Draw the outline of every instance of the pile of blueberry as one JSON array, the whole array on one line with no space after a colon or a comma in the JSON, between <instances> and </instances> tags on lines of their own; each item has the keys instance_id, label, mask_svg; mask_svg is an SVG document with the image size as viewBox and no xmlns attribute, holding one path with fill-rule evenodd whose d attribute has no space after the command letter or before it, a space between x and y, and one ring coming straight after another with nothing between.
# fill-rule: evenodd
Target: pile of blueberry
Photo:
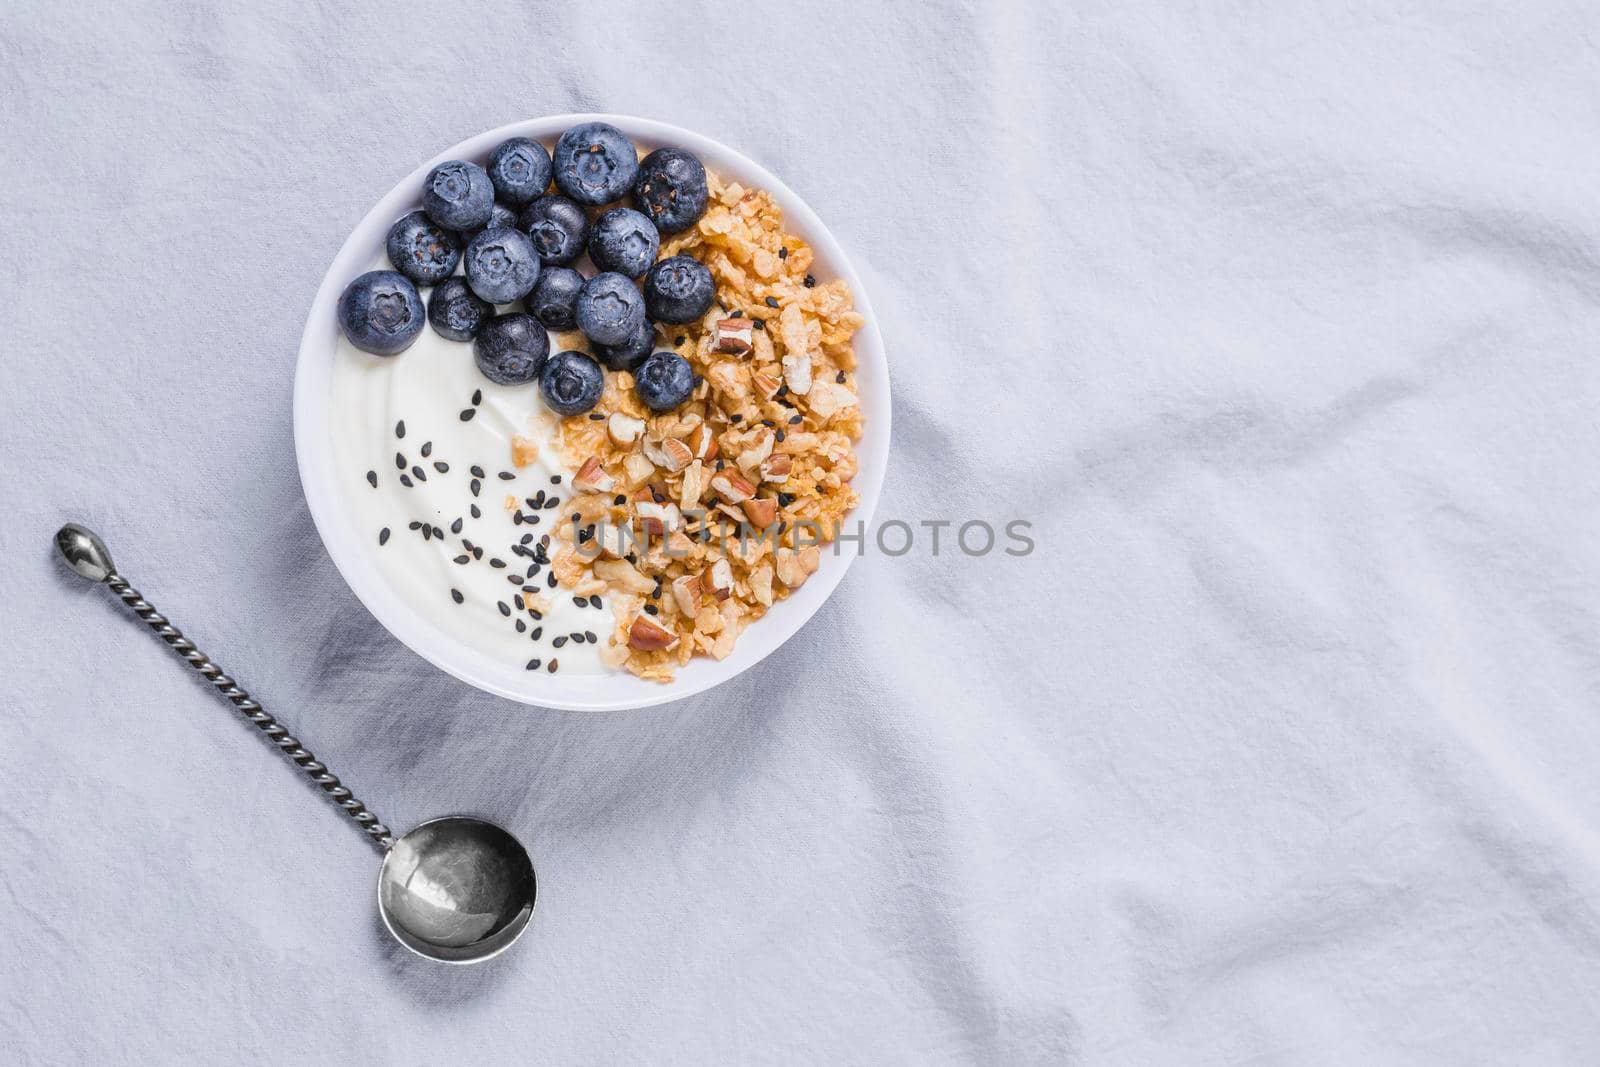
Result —
<instances>
[{"instance_id":1,"label":"pile of blueberry","mask_svg":"<svg viewBox=\"0 0 1600 1067\"><path fill-rule=\"evenodd\" d=\"M571 128L559 137L552 157L538 141L516 137L496 147L485 167L457 159L440 164L426 176L421 209L403 216L389 231L385 250L395 269L367 272L350 283L338 302L338 322L351 343L370 354L395 355L409 347L421 331L424 317L441 337L473 342L476 364L487 378L504 386L538 381L548 407L565 416L586 413L598 402L604 384L600 366L633 372L639 397L653 411L670 411L690 397L696 377L685 359L670 351L654 351L655 323L683 324L704 316L714 298L714 282L706 266L686 254L656 261L662 235L691 228L705 213L709 194L704 167L694 155L676 148L658 148L640 161L634 146L616 127L596 121ZM578 328L590 341L596 357L574 350L550 355L547 330L564 331ZM597 272L586 278L575 266L585 251ZM523 299L527 310L496 311ZM432 287L425 309L418 287ZM618 203L631 194L632 208Z\"/></svg>"}]
</instances>

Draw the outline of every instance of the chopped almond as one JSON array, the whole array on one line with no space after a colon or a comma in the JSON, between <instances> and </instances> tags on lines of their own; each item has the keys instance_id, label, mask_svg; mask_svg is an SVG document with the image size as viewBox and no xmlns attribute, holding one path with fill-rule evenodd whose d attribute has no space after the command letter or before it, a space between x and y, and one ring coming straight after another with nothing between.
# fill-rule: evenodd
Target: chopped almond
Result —
<instances>
[{"instance_id":1,"label":"chopped almond","mask_svg":"<svg viewBox=\"0 0 1600 1067\"><path fill-rule=\"evenodd\" d=\"M598 457L590 457L584 463L573 478L572 486L582 492L609 493L615 486L615 480L603 467Z\"/></svg>"},{"instance_id":2,"label":"chopped almond","mask_svg":"<svg viewBox=\"0 0 1600 1067\"><path fill-rule=\"evenodd\" d=\"M641 651L653 651L674 648L677 643L678 638L647 615L642 614L635 618L630 627L628 643L631 648Z\"/></svg>"},{"instance_id":3,"label":"chopped almond","mask_svg":"<svg viewBox=\"0 0 1600 1067\"><path fill-rule=\"evenodd\" d=\"M638 440L645 430L645 420L632 417L620 412L610 415L607 426L608 434L613 442L620 447L628 447Z\"/></svg>"},{"instance_id":4,"label":"chopped almond","mask_svg":"<svg viewBox=\"0 0 1600 1067\"><path fill-rule=\"evenodd\" d=\"M680 613L687 618L693 618L697 611L701 594L701 585L699 576L684 575L674 579L669 587Z\"/></svg>"},{"instance_id":5,"label":"chopped almond","mask_svg":"<svg viewBox=\"0 0 1600 1067\"><path fill-rule=\"evenodd\" d=\"M679 439L669 437L658 441L646 440L643 447L644 453L654 464L670 472L678 472L687 467L694 457L689 446Z\"/></svg>"},{"instance_id":6,"label":"chopped almond","mask_svg":"<svg viewBox=\"0 0 1600 1067\"><path fill-rule=\"evenodd\" d=\"M773 498L753 498L741 502L741 506L750 522L756 529L764 530L772 525L776 521L777 509L777 501Z\"/></svg>"},{"instance_id":7,"label":"chopped almond","mask_svg":"<svg viewBox=\"0 0 1600 1067\"><path fill-rule=\"evenodd\" d=\"M754 486L740 474L731 470L725 470L715 473L711 480L711 488L729 503L738 504L754 496Z\"/></svg>"},{"instance_id":8,"label":"chopped almond","mask_svg":"<svg viewBox=\"0 0 1600 1067\"><path fill-rule=\"evenodd\" d=\"M711 590L714 597L719 601L725 600L731 595L733 582L731 567L726 558L716 560L709 572Z\"/></svg>"},{"instance_id":9,"label":"chopped almond","mask_svg":"<svg viewBox=\"0 0 1600 1067\"><path fill-rule=\"evenodd\" d=\"M717 457L719 448L715 433L711 429L709 425L702 423L686 437L685 442L694 458L709 463Z\"/></svg>"},{"instance_id":10,"label":"chopped almond","mask_svg":"<svg viewBox=\"0 0 1600 1067\"><path fill-rule=\"evenodd\" d=\"M781 482L786 480L792 468L792 457L788 454L778 454L770 457L760 465L759 472L761 480L766 481Z\"/></svg>"},{"instance_id":11,"label":"chopped almond","mask_svg":"<svg viewBox=\"0 0 1600 1067\"><path fill-rule=\"evenodd\" d=\"M751 319L739 317L718 320L714 326L712 350L718 352L741 356L749 354L752 348L753 323Z\"/></svg>"},{"instance_id":12,"label":"chopped almond","mask_svg":"<svg viewBox=\"0 0 1600 1067\"><path fill-rule=\"evenodd\" d=\"M595 561L592 568L595 576L609 582L614 582L628 592L640 595L646 595L654 591L655 582L638 571L635 566L624 559L600 559Z\"/></svg>"}]
</instances>

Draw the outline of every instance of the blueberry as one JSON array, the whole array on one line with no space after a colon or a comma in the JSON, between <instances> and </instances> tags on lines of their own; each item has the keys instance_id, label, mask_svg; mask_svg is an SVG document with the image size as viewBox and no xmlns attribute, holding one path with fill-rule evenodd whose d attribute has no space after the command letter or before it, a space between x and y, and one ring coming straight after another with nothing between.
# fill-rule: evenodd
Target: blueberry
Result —
<instances>
[{"instance_id":1,"label":"blueberry","mask_svg":"<svg viewBox=\"0 0 1600 1067\"><path fill-rule=\"evenodd\" d=\"M688 399L695 386L694 374L687 361L673 351L658 351L645 360L634 373L637 396L652 411L663 412L671 410Z\"/></svg>"},{"instance_id":2,"label":"blueberry","mask_svg":"<svg viewBox=\"0 0 1600 1067\"><path fill-rule=\"evenodd\" d=\"M470 341L477 335L482 325L494 316L495 312L493 305L476 296L462 277L450 277L433 288L427 304L428 320L436 333L452 341Z\"/></svg>"},{"instance_id":3,"label":"blueberry","mask_svg":"<svg viewBox=\"0 0 1600 1067\"><path fill-rule=\"evenodd\" d=\"M518 220L518 212L513 208L496 201L491 210L491 217L483 229L492 229L502 227L516 228Z\"/></svg>"},{"instance_id":4,"label":"blueberry","mask_svg":"<svg viewBox=\"0 0 1600 1067\"><path fill-rule=\"evenodd\" d=\"M649 322L641 322L638 332L621 344L614 346L594 344L596 358L607 368L616 371L634 371L650 354L655 342L655 329Z\"/></svg>"},{"instance_id":5,"label":"blueberry","mask_svg":"<svg viewBox=\"0 0 1600 1067\"><path fill-rule=\"evenodd\" d=\"M575 303L584 283L583 277L575 270L565 267L550 267L542 270L538 281L528 299L528 310L549 329L560 331L572 330L576 325Z\"/></svg>"},{"instance_id":6,"label":"blueberry","mask_svg":"<svg viewBox=\"0 0 1600 1067\"><path fill-rule=\"evenodd\" d=\"M432 221L444 228L459 231L470 231L483 227L491 217L494 197L493 187L486 172L476 164L452 159L436 166L425 179L422 200L424 210Z\"/></svg>"},{"instance_id":7,"label":"blueberry","mask_svg":"<svg viewBox=\"0 0 1600 1067\"><path fill-rule=\"evenodd\" d=\"M671 147L654 150L641 162L632 189L635 203L639 210L652 220L662 233L673 234L688 229L704 215L708 201L708 189L705 169L697 157L683 150Z\"/></svg>"},{"instance_id":8,"label":"blueberry","mask_svg":"<svg viewBox=\"0 0 1600 1067\"><path fill-rule=\"evenodd\" d=\"M392 265L419 287L432 285L452 275L460 259L462 242L455 234L432 223L422 211L413 211L395 222L387 234L386 251Z\"/></svg>"},{"instance_id":9,"label":"blueberry","mask_svg":"<svg viewBox=\"0 0 1600 1067\"><path fill-rule=\"evenodd\" d=\"M579 327L592 343L603 345L619 345L634 337L641 323L646 322L644 300L635 284L624 275L609 272L599 274L585 282L576 302L576 316Z\"/></svg>"},{"instance_id":10,"label":"blueberry","mask_svg":"<svg viewBox=\"0 0 1600 1067\"><path fill-rule=\"evenodd\" d=\"M581 204L596 206L619 200L632 187L638 170L638 156L633 145L621 131L606 123L590 122L567 129L558 140L553 155L554 181L561 192Z\"/></svg>"},{"instance_id":11,"label":"blueberry","mask_svg":"<svg viewBox=\"0 0 1600 1067\"><path fill-rule=\"evenodd\" d=\"M342 293L337 306L337 320L346 337L358 349L377 355L395 355L407 349L420 333L425 317L423 306L416 288L411 281L397 271L369 271L351 282Z\"/></svg>"},{"instance_id":12,"label":"blueberry","mask_svg":"<svg viewBox=\"0 0 1600 1067\"><path fill-rule=\"evenodd\" d=\"M549 185L551 176L551 161L547 150L538 142L527 138L517 137L505 141L491 153L487 173L498 196L512 206L522 207L544 193Z\"/></svg>"},{"instance_id":13,"label":"blueberry","mask_svg":"<svg viewBox=\"0 0 1600 1067\"><path fill-rule=\"evenodd\" d=\"M541 267L540 259L528 237L516 229L504 227L482 231L468 244L464 257L466 278L476 294L493 304L506 304L527 295L536 284Z\"/></svg>"},{"instance_id":14,"label":"blueberry","mask_svg":"<svg viewBox=\"0 0 1600 1067\"><path fill-rule=\"evenodd\" d=\"M659 247L659 233L647 217L629 208L619 207L604 212L594 223L588 239L588 252L596 267L603 271L614 271L635 279L645 273L655 260Z\"/></svg>"},{"instance_id":15,"label":"blueberry","mask_svg":"<svg viewBox=\"0 0 1600 1067\"><path fill-rule=\"evenodd\" d=\"M578 415L588 411L598 403L604 387L604 376L598 364L585 354L575 351L563 351L553 356L545 363L540 376L540 389L546 405L559 414L566 416Z\"/></svg>"},{"instance_id":16,"label":"blueberry","mask_svg":"<svg viewBox=\"0 0 1600 1067\"><path fill-rule=\"evenodd\" d=\"M554 265L570 265L582 254L588 235L588 221L581 206L568 198L556 195L547 195L536 200L524 210L518 222L518 227L529 235L544 263Z\"/></svg>"},{"instance_id":17,"label":"blueberry","mask_svg":"<svg viewBox=\"0 0 1600 1067\"><path fill-rule=\"evenodd\" d=\"M480 371L493 382L504 385L515 385L530 382L539 375L549 355L549 337L543 326L531 316L522 312L494 317L483 324L474 342L474 356Z\"/></svg>"},{"instance_id":18,"label":"blueberry","mask_svg":"<svg viewBox=\"0 0 1600 1067\"><path fill-rule=\"evenodd\" d=\"M655 264L648 272L642 282L648 316L655 321L676 324L687 323L698 319L709 310L715 295L715 286L709 269L693 258L685 255L676 255Z\"/></svg>"}]
</instances>

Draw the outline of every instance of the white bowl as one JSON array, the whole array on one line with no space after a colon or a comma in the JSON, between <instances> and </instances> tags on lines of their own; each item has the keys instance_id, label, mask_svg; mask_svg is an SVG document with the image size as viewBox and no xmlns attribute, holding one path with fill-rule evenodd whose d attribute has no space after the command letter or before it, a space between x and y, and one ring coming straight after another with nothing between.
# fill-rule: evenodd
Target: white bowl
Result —
<instances>
[{"instance_id":1,"label":"white bowl","mask_svg":"<svg viewBox=\"0 0 1600 1067\"><path fill-rule=\"evenodd\" d=\"M590 676L530 673L519 663L503 663L436 627L413 609L380 573L368 538L357 527L346 494L336 480L330 420L332 375L339 338L334 308L342 289L380 255L391 222L420 203L423 179L432 167L449 158L483 162L494 147L513 135L535 138L549 146L566 127L597 119L617 126L645 150L672 144L691 151L721 177L770 191L784 210L786 227L809 242L815 253L814 273L824 279L843 277L849 284L866 325L856 334L857 380L867 427L858 448L859 468L853 483L861 502L845 522L869 525L883 482L890 440L890 386L882 340L866 292L841 247L811 209L780 180L738 152L704 136L663 123L620 115L573 114L523 121L479 134L443 151L414 170L368 212L338 252L315 297L301 341L295 376L294 424L297 461L310 512L332 560L356 596L393 635L430 662L475 687L526 704L574 710L619 710L654 705L700 693L759 663L804 625L839 584L856 553L824 551L820 569L795 593L747 628L727 660L695 659L669 684L644 681L620 671Z\"/></svg>"}]
</instances>

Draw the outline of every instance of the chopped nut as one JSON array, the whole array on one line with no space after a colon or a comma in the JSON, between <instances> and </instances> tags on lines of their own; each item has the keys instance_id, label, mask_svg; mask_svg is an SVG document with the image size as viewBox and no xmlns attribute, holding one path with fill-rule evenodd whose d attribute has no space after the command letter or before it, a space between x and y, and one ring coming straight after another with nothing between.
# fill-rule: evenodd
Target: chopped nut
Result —
<instances>
[{"instance_id":1,"label":"chopped nut","mask_svg":"<svg viewBox=\"0 0 1600 1067\"><path fill-rule=\"evenodd\" d=\"M738 460L738 466L745 471L755 471L771 455L775 441L775 435L769 431L760 435L751 447L740 453Z\"/></svg>"},{"instance_id":2,"label":"chopped nut","mask_svg":"<svg viewBox=\"0 0 1600 1067\"><path fill-rule=\"evenodd\" d=\"M623 459L623 468L631 484L636 484L644 482L656 474L656 465L641 453L637 452L631 452Z\"/></svg>"},{"instance_id":3,"label":"chopped nut","mask_svg":"<svg viewBox=\"0 0 1600 1067\"><path fill-rule=\"evenodd\" d=\"M773 498L753 498L743 501L741 505L750 522L756 529L765 530L776 520L777 508L777 501Z\"/></svg>"},{"instance_id":4,"label":"chopped nut","mask_svg":"<svg viewBox=\"0 0 1600 1067\"><path fill-rule=\"evenodd\" d=\"M679 504L683 510L688 511L698 506L705 491L708 482L707 469L698 459L685 470L680 491Z\"/></svg>"},{"instance_id":5,"label":"chopped nut","mask_svg":"<svg viewBox=\"0 0 1600 1067\"><path fill-rule=\"evenodd\" d=\"M503 498L503 509L509 512L515 512L519 510L519 499L514 495L509 494Z\"/></svg>"},{"instance_id":6,"label":"chopped nut","mask_svg":"<svg viewBox=\"0 0 1600 1067\"><path fill-rule=\"evenodd\" d=\"M537 443L521 435L514 435L511 442L512 462L515 467L522 468L532 464L538 459L539 449Z\"/></svg>"},{"instance_id":7,"label":"chopped nut","mask_svg":"<svg viewBox=\"0 0 1600 1067\"><path fill-rule=\"evenodd\" d=\"M628 447L638 440L645 428L644 420L632 417L620 412L610 415L607 426L608 434L613 442L620 447Z\"/></svg>"},{"instance_id":8,"label":"chopped nut","mask_svg":"<svg viewBox=\"0 0 1600 1067\"><path fill-rule=\"evenodd\" d=\"M764 606L770 607L773 603L772 582L774 575L773 567L768 563L764 562L751 571L747 580L752 595L756 601Z\"/></svg>"},{"instance_id":9,"label":"chopped nut","mask_svg":"<svg viewBox=\"0 0 1600 1067\"><path fill-rule=\"evenodd\" d=\"M754 486L742 476L732 470L724 470L713 475L710 488L730 503L737 504L749 499L754 495Z\"/></svg>"},{"instance_id":10,"label":"chopped nut","mask_svg":"<svg viewBox=\"0 0 1600 1067\"><path fill-rule=\"evenodd\" d=\"M792 456L785 453L780 453L769 458L760 465L759 472L762 481L782 482L786 480L791 471L792 465Z\"/></svg>"},{"instance_id":11,"label":"chopped nut","mask_svg":"<svg viewBox=\"0 0 1600 1067\"><path fill-rule=\"evenodd\" d=\"M714 325L712 351L744 356L752 351L753 320L741 317L720 319Z\"/></svg>"},{"instance_id":12,"label":"chopped nut","mask_svg":"<svg viewBox=\"0 0 1600 1067\"><path fill-rule=\"evenodd\" d=\"M639 519L641 527L645 533L652 537L657 537L679 528L682 523L681 513L677 505L672 503L656 503L647 489L635 499L635 511Z\"/></svg>"},{"instance_id":13,"label":"chopped nut","mask_svg":"<svg viewBox=\"0 0 1600 1067\"><path fill-rule=\"evenodd\" d=\"M809 353L805 351L790 351L783 356L782 361L784 379L791 393L798 395L806 395L812 387L812 361Z\"/></svg>"},{"instance_id":14,"label":"chopped nut","mask_svg":"<svg viewBox=\"0 0 1600 1067\"><path fill-rule=\"evenodd\" d=\"M680 613L687 618L693 618L697 611L701 594L700 579L698 575L692 576L686 575L673 579L670 588L672 595Z\"/></svg>"},{"instance_id":15,"label":"chopped nut","mask_svg":"<svg viewBox=\"0 0 1600 1067\"><path fill-rule=\"evenodd\" d=\"M812 413L825 422L840 410L858 403L856 396L847 386L830 380L823 380L815 383L807 395L808 404Z\"/></svg>"},{"instance_id":16,"label":"chopped nut","mask_svg":"<svg viewBox=\"0 0 1600 1067\"><path fill-rule=\"evenodd\" d=\"M644 455L657 466L674 473L685 469L694 457L688 445L675 438L668 437L659 441L645 440L643 447Z\"/></svg>"},{"instance_id":17,"label":"chopped nut","mask_svg":"<svg viewBox=\"0 0 1600 1067\"><path fill-rule=\"evenodd\" d=\"M783 384L781 378L773 374L769 374L763 371L757 371L752 374L752 386L763 399L772 399Z\"/></svg>"},{"instance_id":18,"label":"chopped nut","mask_svg":"<svg viewBox=\"0 0 1600 1067\"><path fill-rule=\"evenodd\" d=\"M598 457L589 457L580 468L572 480L572 486L582 492L604 493L609 492L615 487L616 481L603 467Z\"/></svg>"},{"instance_id":19,"label":"chopped nut","mask_svg":"<svg viewBox=\"0 0 1600 1067\"><path fill-rule=\"evenodd\" d=\"M782 549L775 556L776 573L777 579L792 590L804 584L808 577L817 570L820 564L820 550L813 545L802 550Z\"/></svg>"},{"instance_id":20,"label":"chopped nut","mask_svg":"<svg viewBox=\"0 0 1600 1067\"><path fill-rule=\"evenodd\" d=\"M731 595L733 583L731 567L727 560L723 558L716 561L709 570L709 578L712 594L718 601L725 600Z\"/></svg>"},{"instance_id":21,"label":"chopped nut","mask_svg":"<svg viewBox=\"0 0 1600 1067\"><path fill-rule=\"evenodd\" d=\"M716 458L719 452L719 447L715 433L711 430L710 426L703 422L691 431L684 441L695 459L710 462Z\"/></svg>"},{"instance_id":22,"label":"chopped nut","mask_svg":"<svg viewBox=\"0 0 1600 1067\"><path fill-rule=\"evenodd\" d=\"M673 648L678 644L678 638L647 615L641 614L635 618L630 627L628 643L631 648L642 651L653 651Z\"/></svg>"}]
</instances>

